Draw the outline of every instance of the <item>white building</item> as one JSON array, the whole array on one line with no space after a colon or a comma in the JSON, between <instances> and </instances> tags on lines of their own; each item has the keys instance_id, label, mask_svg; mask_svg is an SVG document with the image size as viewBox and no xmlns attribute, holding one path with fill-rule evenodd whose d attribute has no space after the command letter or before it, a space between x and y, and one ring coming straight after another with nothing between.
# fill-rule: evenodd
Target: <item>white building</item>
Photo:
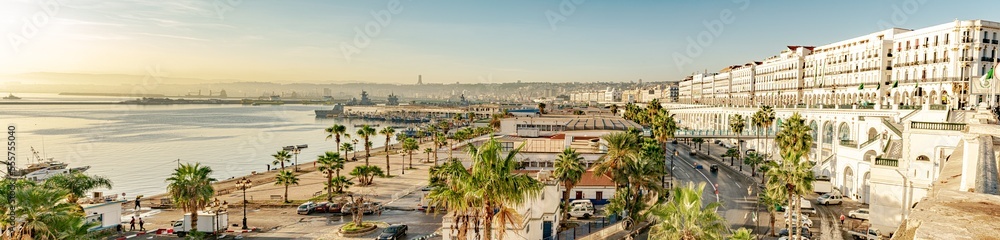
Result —
<instances>
[{"instance_id":1,"label":"white building","mask_svg":"<svg viewBox=\"0 0 1000 240\"><path fill-rule=\"evenodd\" d=\"M85 216L85 222L93 222L100 223L89 231L96 231L114 228L120 225L124 221L122 218L122 204L126 201L110 201L106 202L93 204L83 204L82 206Z\"/></svg>"}]
</instances>

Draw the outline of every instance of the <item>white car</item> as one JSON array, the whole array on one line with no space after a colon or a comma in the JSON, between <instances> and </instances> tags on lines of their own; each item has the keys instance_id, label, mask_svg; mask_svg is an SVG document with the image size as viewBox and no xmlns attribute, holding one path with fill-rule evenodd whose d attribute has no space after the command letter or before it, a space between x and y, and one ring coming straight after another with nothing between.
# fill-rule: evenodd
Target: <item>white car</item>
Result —
<instances>
[{"instance_id":1,"label":"white car","mask_svg":"<svg viewBox=\"0 0 1000 240\"><path fill-rule=\"evenodd\" d=\"M595 211L593 207L584 206L580 205L581 206L576 206L572 207L572 209L569 213L570 216L575 217L579 219L585 219L589 218L594 215Z\"/></svg>"},{"instance_id":2,"label":"white car","mask_svg":"<svg viewBox=\"0 0 1000 240\"><path fill-rule=\"evenodd\" d=\"M801 217L801 224L807 228L811 228L813 223L813 222L808 216L798 215L792 215L791 218L787 217L785 219L786 222L789 222L793 224L795 223L794 221L800 217Z\"/></svg>"},{"instance_id":3,"label":"white car","mask_svg":"<svg viewBox=\"0 0 1000 240\"><path fill-rule=\"evenodd\" d=\"M827 193L817 198L817 204L823 205L840 204L842 203L843 196L836 194Z\"/></svg>"},{"instance_id":4,"label":"white car","mask_svg":"<svg viewBox=\"0 0 1000 240\"><path fill-rule=\"evenodd\" d=\"M777 239L780 240L790 240L793 239L788 236L784 236ZM800 236L799 237L795 237L795 239L802 240L809 240L809 238L804 237Z\"/></svg>"},{"instance_id":5,"label":"white car","mask_svg":"<svg viewBox=\"0 0 1000 240\"><path fill-rule=\"evenodd\" d=\"M573 200L570 204L571 209L573 208L571 207L582 206L588 207L590 208L594 208L594 207L593 203L589 200L585 199L580 199L576 200Z\"/></svg>"},{"instance_id":6,"label":"white car","mask_svg":"<svg viewBox=\"0 0 1000 240\"><path fill-rule=\"evenodd\" d=\"M848 217L858 219L868 220L869 218L869 209L865 208L854 210L853 210L848 213Z\"/></svg>"}]
</instances>

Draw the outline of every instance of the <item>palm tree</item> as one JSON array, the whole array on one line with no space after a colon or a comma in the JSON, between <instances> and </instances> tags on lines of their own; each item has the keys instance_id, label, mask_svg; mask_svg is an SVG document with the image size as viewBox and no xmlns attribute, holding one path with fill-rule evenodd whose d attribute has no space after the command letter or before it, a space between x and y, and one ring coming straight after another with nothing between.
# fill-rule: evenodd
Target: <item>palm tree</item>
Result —
<instances>
[{"instance_id":1,"label":"palm tree","mask_svg":"<svg viewBox=\"0 0 1000 240\"><path fill-rule=\"evenodd\" d=\"M386 140L385 143L386 165L386 173L390 175L391 175L391 170L389 162L390 152L389 153L390 147L390 143L391 137L395 134L395 130L392 126L388 126L379 131L380 134L384 135Z\"/></svg>"},{"instance_id":2,"label":"palm tree","mask_svg":"<svg viewBox=\"0 0 1000 240\"><path fill-rule=\"evenodd\" d=\"M722 234L729 231L725 219L716 212L722 206L720 202L711 202L703 207L702 196L705 185L704 181L696 186L690 182L684 187L676 187L671 189L670 200L666 203L653 208L651 213L659 219L660 223L652 227L650 234L650 239L722 239Z\"/></svg>"},{"instance_id":3,"label":"palm tree","mask_svg":"<svg viewBox=\"0 0 1000 240\"><path fill-rule=\"evenodd\" d=\"M602 138L606 143L608 149L605 155L604 155L599 158L595 168L595 173L599 175L609 174L617 183L621 183L624 181L619 181L619 178L628 176L615 176L615 170L632 156L638 153L640 148L638 141L638 136L625 132L617 132L602 136Z\"/></svg>"},{"instance_id":4,"label":"palm tree","mask_svg":"<svg viewBox=\"0 0 1000 240\"><path fill-rule=\"evenodd\" d=\"M657 99L653 99L648 103L646 108L645 110L645 114L646 124L652 123L651 122L655 116L659 114L661 109L662 109L662 106Z\"/></svg>"},{"instance_id":5,"label":"palm tree","mask_svg":"<svg viewBox=\"0 0 1000 240\"><path fill-rule=\"evenodd\" d=\"M760 134L762 129L764 125L763 124L764 119L763 114L763 105L762 108L753 114L752 114L750 118L751 120L751 126L755 129L754 133L755 133L757 149L761 149Z\"/></svg>"},{"instance_id":6,"label":"palm tree","mask_svg":"<svg viewBox=\"0 0 1000 240\"><path fill-rule=\"evenodd\" d=\"M732 148L727 148L727 149L726 153L721 156L725 157L729 157L732 162L734 158L738 157L739 153L739 150Z\"/></svg>"},{"instance_id":7,"label":"palm tree","mask_svg":"<svg viewBox=\"0 0 1000 240\"><path fill-rule=\"evenodd\" d=\"M378 176L379 177L386 176L380 167L374 166L356 166L349 174L354 177L358 179L358 183L362 186L366 186L372 184L374 177Z\"/></svg>"},{"instance_id":8,"label":"palm tree","mask_svg":"<svg viewBox=\"0 0 1000 240\"><path fill-rule=\"evenodd\" d=\"M613 115L617 115L618 110L618 106L616 104L612 104L610 107L610 111L612 114Z\"/></svg>"},{"instance_id":9,"label":"palm tree","mask_svg":"<svg viewBox=\"0 0 1000 240\"><path fill-rule=\"evenodd\" d=\"M554 177L564 184L565 190L563 194L564 203L563 208L564 213L563 219L567 218L569 211L569 205L570 199L569 194L572 189L581 179L586 170L582 162L583 158L573 149L567 146L557 158L555 164Z\"/></svg>"},{"instance_id":10,"label":"palm tree","mask_svg":"<svg viewBox=\"0 0 1000 240\"><path fill-rule=\"evenodd\" d=\"M278 165L280 164L281 169L284 170L286 161L287 162L291 162L292 155L288 151L284 150L279 150L281 151L276 152L276 154L271 155L275 160L271 163L274 165Z\"/></svg>"},{"instance_id":11,"label":"palm tree","mask_svg":"<svg viewBox=\"0 0 1000 240\"><path fill-rule=\"evenodd\" d=\"M87 192L99 188L112 188L112 183L110 179L100 176L89 176L80 172L75 172L71 173L55 175L45 181L45 185L50 188L57 188L67 190L66 201L76 205L80 197L86 196Z\"/></svg>"},{"instance_id":12,"label":"palm tree","mask_svg":"<svg viewBox=\"0 0 1000 240\"><path fill-rule=\"evenodd\" d=\"M669 113L669 111L663 110L656 116L653 121L653 134L656 140L663 145L664 153L666 156L666 145L668 140L674 137L674 135L678 128L676 124L676 120L674 119L674 115Z\"/></svg>"},{"instance_id":13,"label":"palm tree","mask_svg":"<svg viewBox=\"0 0 1000 240\"><path fill-rule=\"evenodd\" d=\"M341 136L342 134L346 134L346 126L338 124L335 124L330 127L326 128L325 131L327 133L326 140L328 140L332 138L334 138L336 143L337 151L338 153L340 150Z\"/></svg>"},{"instance_id":14,"label":"palm tree","mask_svg":"<svg viewBox=\"0 0 1000 240\"><path fill-rule=\"evenodd\" d=\"M499 130L501 126L501 120L503 117L503 116L499 114L495 114L493 115L492 116L489 125L490 127L494 129Z\"/></svg>"},{"instance_id":15,"label":"palm tree","mask_svg":"<svg viewBox=\"0 0 1000 240\"><path fill-rule=\"evenodd\" d=\"M217 180L210 177L212 168L195 163L196 164L182 164L177 167L170 177L165 180L168 182L167 190L174 203L181 207L183 210L191 213L191 220L192 232L197 231L198 211L208 205L215 192L211 184Z\"/></svg>"},{"instance_id":16,"label":"palm tree","mask_svg":"<svg viewBox=\"0 0 1000 240\"><path fill-rule=\"evenodd\" d=\"M777 205L787 202L787 197L784 193L784 188L779 187L775 188L768 187L768 188L763 189L763 191L759 193L759 203L765 206L769 214L770 232L772 236L776 236L775 227L775 214L777 211Z\"/></svg>"},{"instance_id":17,"label":"palm tree","mask_svg":"<svg viewBox=\"0 0 1000 240\"><path fill-rule=\"evenodd\" d=\"M409 168L413 168L412 164L412 160L414 151L418 150L420 146L419 145L415 139L411 138L406 138L403 142L403 148L407 153L409 156Z\"/></svg>"},{"instance_id":18,"label":"palm tree","mask_svg":"<svg viewBox=\"0 0 1000 240\"><path fill-rule=\"evenodd\" d=\"M340 147L340 149L344 151L344 154L342 155L346 162L346 158L348 154L348 152L353 151L355 151L354 150L353 146L349 143L348 142L344 142Z\"/></svg>"},{"instance_id":19,"label":"palm tree","mask_svg":"<svg viewBox=\"0 0 1000 240\"><path fill-rule=\"evenodd\" d=\"M344 168L345 161L339 154L339 153L327 151L322 155L317 156L318 170L321 172L326 174L327 182L326 180L327 190L327 200L332 202L333 181L335 172L337 178L341 177L340 176L340 170ZM337 188L336 190L338 193L342 192L342 189Z\"/></svg>"},{"instance_id":20,"label":"palm tree","mask_svg":"<svg viewBox=\"0 0 1000 240\"><path fill-rule=\"evenodd\" d=\"M430 162L431 160L431 155L429 154L435 150L432 148L425 148L424 151L425 154L427 154L427 161ZM436 162L435 160L435 164L436 166Z\"/></svg>"},{"instance_id":21,"label":"palm tree","mask_svg":"<svg viewBox=\"0 0 1000 240\"><path fill-rule=\"evenodd\" d=\"M744 228L740 227L742 228L737 229L730 238L730 240L754 240L755 238L752 234L752 230L750 229Z\"/></svg>"},{"instance_id":22,"label":"palm tree","mask_svg":"<svg viewBox=\"0 0 1000 240\"><path fill-rule=\"evenodd\" d=\"M275 185L284 185L284 202L289 204L288 193L288 189L289 185L298 185L299 178L291 171L281 171L276 175L275 180L276 180Z\"/></svg>"},{"instance_id":23,"label":"palm tree","mask_svg":"<svg viewBox=\"0 0 1000 240\"><path fill-rule=\"evenodd\" d=\"M801 212L801 208L799 199L804 195L812 191L812 181L814 177L811 169L813 165L808 160L804 159L809 152L812 144L811 128L807 125L798 113L794 113L788 120L784 122L775 139L780 149L780 153L783 160L780 166L771 169L769 174L770 178L767 184L769 188L783 188L788 197L789 207L793 209L796 213ZM797 220L795 224L797 229L801 227L801 222ZM793 231L791 237L798 235L798 231Z\"/></svg>"},{"instance_id":24,"label":"palm tree","mask_svg":"<svg viewBox=\"0 0 1000 240\"><path fill-rule=\"evenodd\" d=\"M765 128L765 135L768 127L769 128L774 122L775 118L775 113L772 107L770 106L762 106L761 111L762 119L761 126ZM769 148L765 148L766 152L766 155L770 155L770 153L771 153Z\"/></svg>"},{"instance_id":25,"label":"palm tree","mask_svg":"<svg viewBox=\"0 0 1000 240\"><path fill-rule=\"evenodd\" d=\"M345 190L349 188L349 187L354 184L345 176L334 177L330 182L330 186L334 187L336 189L341 193Z\"/></svg>"},{"instance_id":26,"label":"palm tree","mask_svg":"<svg viewBox=\"0 0 1000 240\"><path fill-rule=\"evenodd\" d=\"M530 176L511 172L519 166L516 156L521 148L519 147L505 154L500 143L493 138L479 147L470 144L468 151L473 162L471 168L465 168L461 162L452 160L433 174L443 179L444 184L434 187L428 197L434 206L447 206L449 213L455 220L452 231L457 233L458 239L466 239L466 234L470 228L475 229L478 236L481 222L482 226L483 239L502 238L508 224L519 228L522 217L514 208L523 204L527 199L536 197L540 194L543 184ZM494 223L498 224L496 236L493 235Z\"/></svg>"},{"instance_id":27,"label":"palm tree","mask_svg":"<svg viewBox=\"0 0 1000 240\"><path fill-rule=\"evenodd\" d=\"M438 134L434 139L435 145L435 149L439 149L441 147L446 145L447 143L447 138L445 134L439 133ZM434 152L435 163L435 167L437 164L438 154L436 150Z\"/></svg>"},{"instance_id":28,"label":"palm tree","mask_svg":"<svg viewBox=\"0 0 1000 240\"><path fill-rule=\"evenodd\" d=\"M742 146L740 136L746 125L743 116L738 114L730 115L729 123L730 121L730 129L737 137L737 148L739 152L737 158L741 158L742 154ZM734 161L731 160L731 166L734 166Z\"/></svg>"},{"instance_id":29,"label":"palm tree","mask_svg":"<svg viewBox=\"0 0 1000 240\"><path fill-rule=\"evenodd\" d=\"M366 124L361 128L357 130L357 135L363 138L365 145L365 154L366 152L365 161L365 165L368 166L369 164L370 149L369 138L374 135L375 135L376 130L368 125ZM388 141L386 144L388 145Z\"/></svg>"},{"instance_id":30,"label":"palm tree","mask_svg":"<svg viewBox=\"0 0 1000 240\"><path fill-rule=\"evenodd\" d=\"M751 166L752 174L753 177L757 176L756 175L756 170L758 165L762 163L763 163L763 156L755 151L754 151L747 153L744 159L744 164L747 164ZM741 166L741 172L742 170L742 164Z\"/></svg>"},{"instance_id":31,"label":"palm tree","mask_svg":"<svg viewBox=\"0 0 1000 240\"><path fill-rule=\"evenodd\" d=\"M625 159L614 171L613 175L617 185L615 195L607 206L606 211L625 215L635 223L644 221L649 213L647 209L651 206L653 200L658 199L662 192L662 177L665 173L665 158L659 144L652 142L646 142L641 145L641 149L637 153L626 155ZM629 225L625 229L629 229L633 226Z\"/></svg>"},{"instance_id":32,"label":"palm tree","mask_svg":"<svg viewBox=\"0 0 1000 240\"><path fill-rule=\"evenodd\" d=\"M692 141L697 147L699 151L701 150L702 146L703 142L704 144L704 139L699 137L695 137L697 138L693 138Z\"/></svg>"},{"instance_id":33,"label":"palm tree","mask_svg":"<svg viewBox=\"0 0 1000 240\"><path fill-rule=\"evenodd\" d=\"M14 190L14 209L11 213L9 208L5 208L5 220L8 221L12 217L18 220L10 229L15 231L7 236L11 239L61 239L59 235L72 235L65 239L82 239L83 235L76 229L66 229L70 228L77 228L79 223L76 219L82 220L84 216L78 209L76 204L63 201L70 194L68 190L31 184ZM9 204L8 195L2 196L4 202ZM87 229L93 225L82 225Z\"/></svg>"}]
</instances>

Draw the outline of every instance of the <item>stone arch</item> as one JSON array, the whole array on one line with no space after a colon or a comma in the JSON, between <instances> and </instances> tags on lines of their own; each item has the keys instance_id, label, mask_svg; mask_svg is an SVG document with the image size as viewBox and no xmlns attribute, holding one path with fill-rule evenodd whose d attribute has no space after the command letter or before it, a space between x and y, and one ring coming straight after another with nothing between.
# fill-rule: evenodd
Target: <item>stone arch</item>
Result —
<instances>
[{"instance_id":1,"label":"stone arch","mask_svg":"<svg viewBox=\"0 0 1000 240\"><path fill-rule=\"evenodd\" d=\"M869 150L864 153L863 158L862 160L866 162L874 162L875 157L877 157L877 153L873 150Z\"/></svg>"},{"instance_id":2,"label":"stone arch","mask_svg":"<svg viewBox=\"0 0 1000 240\"><path fill-rule=\"evenodd\" d=\"M930 158L927 156L925 155L921 155L916 158L917 161L930 161Z\"/></svg>"},{"instance_id":3,"label":"stone arch","mask_svg":"<svg viewBox=\"0 0 1000 240\"><path fill-rule=\"evenodd\" d=\"M822 143L832 143L833 141L833 134L834 130L833 125L831 121L827 121L829 122L824 123L823 130L823 135L824 135Z\"/></svg>"},{"instance_id":4,"label":"stone arch","mask_svg":"<svg viewBox=\"0 0 1000 240\"><path fill-rule=\"evenodd\" d=\"M819 129L817 125L816 120L811 120L809 124L809 126L812 132L812 135L814 139L813 143L822 143L818 141L821 139L818 137L820 137L818 133Z\"/></svg>"},{"instance_id":5,"label":"stone arch","mask_svg":"<svg viewBox=\"0 0 1000 240\"><path fill-rule=\"evenodd\" d=\"M844 168L843 175L843 179L844 183L842 191L846 197L852 197L854 193L854 186L855 182L854 177L854 173L851 167L850 168L849 166Z\"/></svg>"},{"instance_id":6,"label":"stone arch","mask_svg":"<svg viewBox=\"0 0 1000 240\"><path fill-rule=\"evenodd\" d=\"M851 140L851 130L849 125L847 122L843 122L839 125L838 130L838 139L841 140Z\"/></svg>"},{"instance_id":7,"label":"stone arch","mask_svg":"<svg viewBox=\"0 0 1000 240\"><path fill-rule=\"evenodd\" d=\"M873 128L869 128L869 129L867 132L867 137L866 141L870 141L878 137L878 132L875 128L871 127Z\"/></svg>"}]
</instances>

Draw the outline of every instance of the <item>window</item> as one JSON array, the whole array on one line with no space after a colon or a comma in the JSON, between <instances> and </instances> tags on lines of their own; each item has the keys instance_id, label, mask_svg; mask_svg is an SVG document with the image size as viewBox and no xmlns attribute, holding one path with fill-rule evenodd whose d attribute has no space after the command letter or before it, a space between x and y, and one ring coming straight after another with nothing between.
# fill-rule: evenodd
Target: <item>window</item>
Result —
<instances>
[{"instance_id":1,"label":"window","mask_svg":"<svg viewBox=\"0 0 1000 240\"><path fill-rule=\"evenodd\" d=\"M603 200L603 192L601 191L597 191L596 194L596 200L600 201Z\"/></svg>"},{"instance_id":2,"label":"window","mask_svg":"<svg viewBox=\"0 0 1000 240\"><path fill-rule=\"evenodd\" d=\"M576 191L576 199L583 199L583 192L581 191Z\"/></svg>"},{"instance_id":3,"label":"window","mask_svg":"<svg viewBox=\"0 0 1000 240\"><path fill-rule=\"evenodd\" d=\"M920 155L922 156L918 156L916 160L919 161L930 161L929 157L928 157L925 155Z\"/></svg>"}]
</instances>

